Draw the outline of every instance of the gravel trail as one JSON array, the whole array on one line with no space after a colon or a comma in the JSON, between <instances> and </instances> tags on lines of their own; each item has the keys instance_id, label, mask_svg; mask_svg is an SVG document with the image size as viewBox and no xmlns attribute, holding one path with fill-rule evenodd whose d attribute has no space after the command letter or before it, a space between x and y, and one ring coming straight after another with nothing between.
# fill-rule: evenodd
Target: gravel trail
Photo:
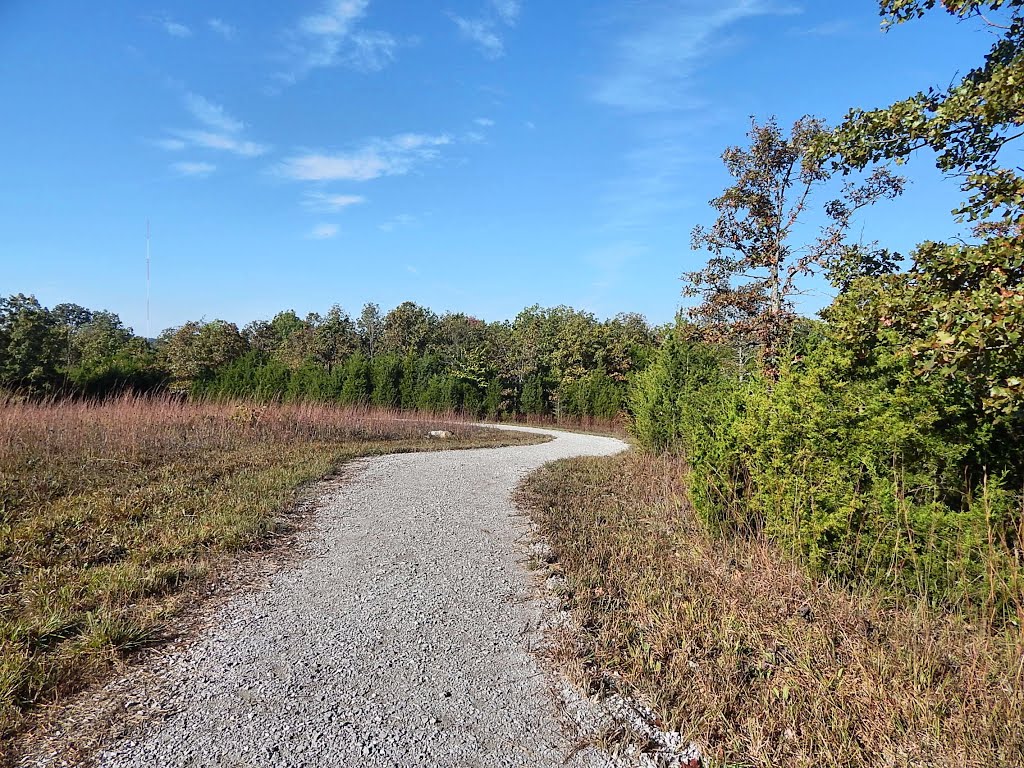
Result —
<instances>
[{"instance_id":1,"label":"gravel trail","mask_svg":"<svg viewBox=\"0 0 1024 768\"><path fill-rule=\"evenodd\" d=\"M151 726L138 740L122 742L100 755L100 766L529 766L562 766L572 746L560 727L549 682L529 649L536 644L541 608L531 597L531 579L524 567L526 522L515 514L509 495L523 475L556 458L617 453L627 446L615 439L551 431L554 441L536 446L394 455L358 461L349 466L349 479L319 500L317 521L303 537L301 562L273 578L267 590L235 596L216 613L211 629L169 664L161 708L175 713Z\"/></svg>"}]
</instances>

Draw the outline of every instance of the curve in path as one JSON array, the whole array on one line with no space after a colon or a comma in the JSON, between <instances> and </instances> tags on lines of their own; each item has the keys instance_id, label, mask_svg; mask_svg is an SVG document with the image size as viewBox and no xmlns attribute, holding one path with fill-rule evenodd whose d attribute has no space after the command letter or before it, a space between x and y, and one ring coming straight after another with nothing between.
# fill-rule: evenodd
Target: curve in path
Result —
<instances>
[{"instance_id":1,"label":"curve in path","mask_svg":"<svg viewBox=\"0 0 1024 768\"><path fill-rule=\"evenodd\" d=\"M266 590L236 596L215 614L211 628L169 664L162 707L176 713L136 740L123 742L99 756L101 766L518 766L562 766L570 747L559 726L548 680L528 647L535 636L541 609L529 599L531 582L524 566L526 522L516 514L509 496L518 482L529 472L552 460L581 455L611 455L627 448L616 439L534 429L553 435L553 441L533 446L391 455L354 462L349 480L319 500L316 524L303 536L303 561L273 579Z\"/></svg>"}]
</instances>

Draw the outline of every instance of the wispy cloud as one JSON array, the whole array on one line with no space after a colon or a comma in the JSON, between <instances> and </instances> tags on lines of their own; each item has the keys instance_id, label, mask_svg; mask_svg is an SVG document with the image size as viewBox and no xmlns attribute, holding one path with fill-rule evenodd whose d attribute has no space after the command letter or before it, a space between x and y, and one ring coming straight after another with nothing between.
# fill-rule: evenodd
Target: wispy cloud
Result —
<instances>
[{"instance_id":1,"label":"wispy cloud","mask_svg":"<svg viewBox=\"0 0 1024 768\"><path fill-rule=\"evenodd\" d=\"M483 19L469 19L452 14L452 19L458 28L463 37L475 44L480 52L487 58L496 59L502 57L505 53L503 40L497 33L494 22Z\"/></svg>"},{"instance_id":2,"label":"wispy cloud","mask_svg":"<svg viewBox=\"0 0 1024 768\"><path fill-rule=\"evenodd\" d=\"M186 144L182 139L167 138L163 139L155 140L151 143L164 151L179 151L185 149Z\"/></svg>"},{"instance_id":3,"label":"wispy cloud","mask_svg":"<svg viewBox=\"0 0 1024 768\"><path fill-rule=\"evenodd\" d=\"M143 18L146 22L159 26L167 34L173 37L180 38L189 38L192 34L192 29L188 26L175 20L164 14L145 15Z\"/></svg>"},{"instance_id":4,"label":"wispy cloud","mask_svg":"<svg viewBox=\"0 0 1024 768\"><path fill-rule=\"evenodd\" d=\"M418 165L435 159L440 156L440 148L451 143L449 135L431 135L406 133L385 139L373 139L363 146L351 151L335 153L308 153L285 159L279 166L279 170L284 176L301 181L367 181L381 177L404 175Z\"/></svg>"},{"instance_id":5,"label":"wispy cloud","mask_svg":"<svg viewBox=\"0 0 1024 768\"><path fill-rule=\"evenodd\" d=\"M187 26L178 22L168 19L162 19L161 23L165 31L173 37L184 38L192 36L192 30Z\"/></svg>"},{"instance_id":6,"label":"wispy cloud","mask_svg":"<svg viewBox=\"0 0 1024 768\"><path fill-rule=\"evenodd\" d=\"M244 138L241 134L246 127L243 122L230 115L224 107L192 92L185 92L182 97L185 108L202 127L197 129L171 130L172 137L156 141L155 145L167 151L178 151L189 147L225 151L244 157L255 157L264 154L269 150L269 146Z\"/></svg>"},{"instance_id":7,"label":"wispy cloud","mask_svg":"<svg viewBox=\"0 0 1024 768\"><path fill-rule=\"evenodd\" d=\"M408 214L399 214L392 218L379 224L378 229L384 232L392 232L398 229L406 227L416 223L417 219L415 216Z\"/></svg>"},{"instance_id":8,"label":"wispy cloud","mask_svg":"<svg viewBox=\"0 0 1024 768\"><path fill-rule=\"evenodd\" d=\"M518 19L521 9L521 2L518 0L491 0L491 4L495 12L501 21L508 25L514 24Z\"/></svg>"},{"instance_id":9,"label":"wispy cloud","mask_svg":"<svg viewBox=\"0 0 1024 768\"><path fill-rule=\"evenodd\" d=\"M192 177L204 177L209 175L216 170L216 166L210 163L204 162L180 162L172 164L171 168L180 175Z\"/></svg>"},{"instance_id":10,"label":"wispy cloud","mask_svg":"<svg viewBox=\"0 0 1024 768\"><path fill-rule=\"evenodd\" d=\"M236 29L231 25L219 18L211 18L207 20L208 28L225 39L230 41L234 39L236 35Z\"/></svg>"},{"instance_id":11,"label":"wispy cloud","mask_svg":"<svg viewBox=\"0 0 1024 768\"><path fill-rule=\"evenodd\" d=\"M212 129L230 133L238 132L244 128L244 123L228 115L224 107L214 103L195 93L189 92L183 97L187 108L197 120Z\"/></svg>"},{"instance_id":12,"label":"wispy cloud","mask_svg":"<svg viewBox=\"0 0 1024 768\"><path fill-rule=\"evenodd\" d=\"M230 134L199 130L179 131L179 135L193 146L230 152L243 157L255 157L265 154L270 148L266 145L239 138Z\"/></svg>"},{"instance_id":13,"label":"wispy cloud","mask_svg":"<svg viewBox=\"0 0 1024 768\"><path fill-rule=\"evenodd\" d=\"M605 228L612 230L643 230L648 226L652 217L668 214L677 214L694 202L686 186L686 169L703 156L692 147L694 131L701 129L692 120L680 122L658 121L641 129L635 139L635 145L623 155L624 173L607 186L603 199Z\"/></svg>"},{"instance_id":14,"label":"wispy cloud","mask_svg":"<svg viewBox=\"0 0 1024 768\"><path fill-rule=\"evenodd\" d=\"M851 19L835 19L807 27L797 27L790 31L800 36L819 37L833 37L845 35L851 32L855 28Z\"/></svg>"},{"instance_id":15,"label":"wispy cloud","mask_svg":"<svg viewBox=\"0 0 1024 768\"><path fill-rule=\"evenodd\" d=\"M360 195L344 194L331 194L320 192L310 192L305 195L304 204L311 209L324 212L336 212L352 206L366 203L366 198Z\"/></svg>"},{"instance_id":16,"label":"wispy cloud","mask_svg":"<svg viewBox=\"0 0 1024 768\"><path fill-rule=\"evenodd\" d=\"M592 251L584 256L584 261L589 267L591 280L590 287L596 290L602 291L612 288L621 281L625 269L631 262L635 262L644 256L647 251L646 246L632 241L627 241L610 244Z\"/></svg>"},{"instance_id":17,"label":"wispy cloud","mask_svg":"<svg viewBox=\"0 0 1024 768\"><path fill-rule=\"evenodd\" d=\"M481 144L487 141L489 129L495 126L494 120L484 117L480 117L473 120L473 128L463 133L460 138L461 141L468 144Z\"/></svg>"},{"instance_id":18,"label":"wispy cloud","mask_svg":"<svg viewBox=\"0 0 1024 768\"><path fill-rule=\"evenodd\" d=\"M673 13L654 13L645 15L652 20L646 26L631 31L617 41L610 73L599 82L592 96L600 103L632 112L650 112L669 111L693 105L691 82L696 71L708 56L727 28L747 18L769 15L787 15L800 12L792 6L783 5L773 0L729 0L713 4L685 2Z\"/></svg>"},{"instance_id":19,"label":"wispy cloud","mask_svg":"<svg viewBox=\"0 0 1024 768\"><path fill-rule=\"evenodd\" d=\"M361 23L366 16L369 0L328 0L320 12L303 17L285 34L287 66L275 76L283 84L292 84L318 68L345 66L362 71L378 71L393 62L399 42L387 32L363 29Z\"/></svg>"},{"instance_id":20,"label":"wispy cloud","mask_svg":"<svg viewBox=\"0 0 1024 768\"><path fill-rule=\"evenodd\" d=\"M753 17L786 16L800 12L786 0L725 0L711 4L696 0L676 0L668 10L665 4L651 0L639 0L640 9L626 20L614 18L615 30L606 73L595 81L589 96L596 102L632 117L634 143L621 159L623 172L609 181L602 202L602 215L606 230L643 230L656 217L674 214L693 203L685 181L687 168L703 156L692 149L702 133L722 119L723 109L701 87L700 71L712 63L716 53L735 43L735 26Z\"/></svg>"},{"instance_id":21,"label":"wispy cloud","mask_svg":"<svg viewBox=\"0 0 1024 768\"><path fill-rule=\"evenodd\" d=\"M599 312L608 302L609 297L614 296L618 287L636 264L642 261L648 252L648 247L641 243L627 240L611 243L585 254L581 257L578 272L580 279L577 286L582 292L574 301L574 305L586 307L593 311Z\"/></svg>"},{"instance_id":22,"label":"wispy cloud","mask_svg":"<svg viewBox=\"0 0 1024 768\"><path fill-rule=\"evenodd\" d=\"M473 43L486 58L496 59L505 55L504 41L501 32L502 26L511 27L515 25L521 11L521 3L517 0L491 0L479 16L469 17L450 13L449 16L458 29L463 38Z\"/></svg>"},{"instance_id":23,"label":"wispy cloud","mask_svg":"<svg viewBox=\"0 0 1024 768\"><path fill-rule=\"evenodd\" d=\"M338 234L339 229L337 225L328 223L319 223L306 235L310 239L314 239L321 240L333 238Z\"/></svg>"}]
</instances>

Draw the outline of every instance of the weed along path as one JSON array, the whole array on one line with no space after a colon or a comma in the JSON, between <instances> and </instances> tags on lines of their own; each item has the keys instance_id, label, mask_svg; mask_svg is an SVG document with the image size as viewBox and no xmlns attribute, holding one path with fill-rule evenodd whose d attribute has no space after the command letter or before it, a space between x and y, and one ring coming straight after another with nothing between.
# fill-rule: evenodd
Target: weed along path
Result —
<instances>
[{"instance_id":1,"label":"weed along path","mask_svg":"<svg viewBox=\"0 0 1024 768\"><path fill-rule=\"evenodd\" d=\"M530 599L531 579L524 566L526 524L513 508L509 495L523 475L551 460L580 455L608 455L625 449L625 443L609 438L552 431L553 441L534 446L392 455L354 462L345 483L335 486L319 500L316 521L302 537L302 560L273 578L263 591L236 595L215 613L209 629L185 650L167 660L159 695L148 705L167 714L151 721L136 738L115 744L98 757L101 766L530 766L562 766L573 745L560 728L548 681L529 648L536 642L540 608Z\"/></svg>"}]
</instances>

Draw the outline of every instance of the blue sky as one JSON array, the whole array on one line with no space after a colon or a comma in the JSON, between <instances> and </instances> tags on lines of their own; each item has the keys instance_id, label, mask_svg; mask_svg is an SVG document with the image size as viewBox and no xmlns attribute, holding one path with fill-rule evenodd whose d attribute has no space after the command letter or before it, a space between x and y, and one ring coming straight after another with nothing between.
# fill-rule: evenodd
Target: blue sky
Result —
<instances>
[{"instance_id":1,"label":"blue sky","mask_svg":"<svg viewBox=\"0 0 1024 768\"><path fill-rule=\"evenodd\" d=\"M638 310L660 324L680 306L680 273L700 267L703 257L689 249L689 230L714 218L707 202L728 183L718 155L729 144L742 143L751 116L789 122L808 112L836 122L851 106L881 106L930 85L942 86L977 62L992 40L986 32L939 15L883 33L871 0L674 0L457 0L413 3L390 0L299 0L282 4L215 0L171 3L6 0L0 3L0 143L4 182L0 190L0 293L34 293L47 306L66 300L115 311L140 334L145 332L145 235L147 218L152 226L152 334L190 319L223 318L240 324L284 310L323 311L336 302L355 314L366 300L389 308L405 300L494 320L512 317L524 306L567 304L604 316ZM904 252L922 239L948 237L958 231L949 214L960 194L923 156L907 170L913 183L903 198L868 212L862 235ZM828 300L817 293L803 307L810 312Z\"/></svg>"}]
</instances>

